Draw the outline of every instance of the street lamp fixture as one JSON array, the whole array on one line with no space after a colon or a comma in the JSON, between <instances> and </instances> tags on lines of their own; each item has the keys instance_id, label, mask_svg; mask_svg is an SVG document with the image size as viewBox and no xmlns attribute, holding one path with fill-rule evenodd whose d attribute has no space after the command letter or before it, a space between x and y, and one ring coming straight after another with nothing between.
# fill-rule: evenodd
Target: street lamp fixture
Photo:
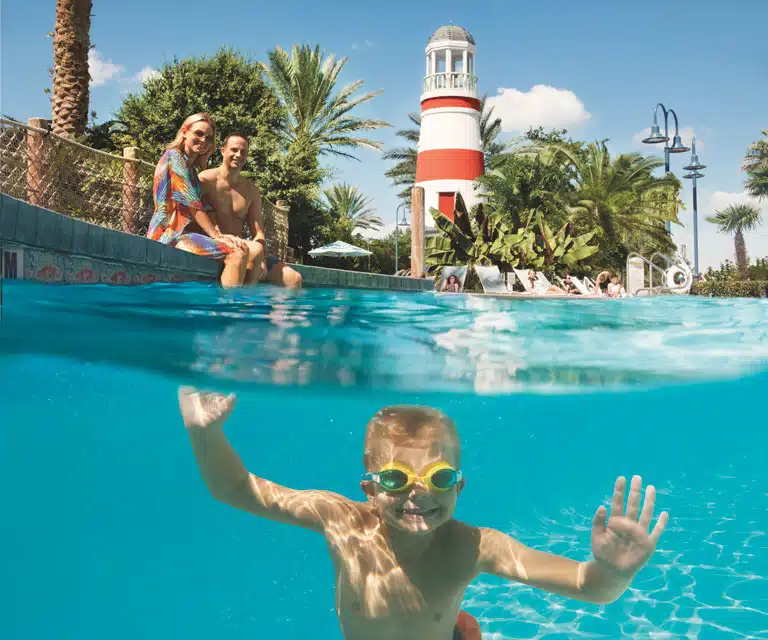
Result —
<instances>
[{"instance_id":1,"label":"street lamp fixture","mask_svg":"<svg viewBox=\"0 0 768 640\"><path fill-rule=\"evenodd\" d=\"M399 226L408 226L405 209L407 203L401 203L397 208L396 212L395 229L395 276L398 272L399 254ZM401 208L403 209L402 222L399 216Z\"/></svg>"},{"instance_id":2,"label":"street lamp fixture","mask_svg":"<svg viewBox=\"0 0 768 640\"><path fill-rule=\"evenodd\" d=\"M675 134L672 142L672 146L665 145L664 149L665 167L665 173L669 173L670 169L670 153L681 153L689 151L691 147L686 147L682 142L679 132L679 128L678 119L676 113L673 109L667 109L662 103L658 103L655 108L653 114L653 126L652 124L650 135L642 140L643 143L650 144L654 144L665 143L669 141L669 130L668 121L670 113L674 117L675 129ZM665 130L662 136L658 123L657 114L660 107L664 117L664 124ZM665 226L668 234L671 234L671 222L667 221Z\"/></svg>"},{"instance_id":3,"label":"street lamp fixture","mask_svg":"<svg viewBox=\"0 0 768 640\"><path fill-rule=\"evenodd\" d=\"M699 171L707 166L701 164L696 153L695 140L695 136L692 141L692 153L690 162L683 169L690 172L682 177L692 180L693 188L693 210L694 232L694 275L699 276L698 243L697 212L697 180L705 175Z\"/></svg>"}]
</instances>

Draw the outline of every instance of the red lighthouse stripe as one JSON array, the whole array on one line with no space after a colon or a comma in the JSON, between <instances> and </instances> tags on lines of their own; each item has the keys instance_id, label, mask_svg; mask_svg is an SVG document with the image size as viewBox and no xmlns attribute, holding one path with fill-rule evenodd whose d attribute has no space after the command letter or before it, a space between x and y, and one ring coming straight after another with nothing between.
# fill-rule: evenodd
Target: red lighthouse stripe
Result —
<instances>
[{"instance_id":1,"label":"red lighthouse stripe","mask_svg":"<svg viewBox=\"0 0 768 640\"><path fill-rule=\"evenodd\" d=\"M473 180L484 173L484 155L482 151L465 149L436 149L419 152L417 158L416 182L435 180L454 179L461 180Z\"/></svg>"},{"instance_id":2,"label":"red lighthouse stripe","mask_svg":"<svg viewBox=\"0 0 768 640\"><path fill-rule=\"evenodd\" d=\"M421 103L421 108L422 112L430 109L450 107L456 107L473 109L477 111L481 111L480 100L475 98L463 97L437 97L433 98L428 98Z\"/></svg>"}]
</instances>

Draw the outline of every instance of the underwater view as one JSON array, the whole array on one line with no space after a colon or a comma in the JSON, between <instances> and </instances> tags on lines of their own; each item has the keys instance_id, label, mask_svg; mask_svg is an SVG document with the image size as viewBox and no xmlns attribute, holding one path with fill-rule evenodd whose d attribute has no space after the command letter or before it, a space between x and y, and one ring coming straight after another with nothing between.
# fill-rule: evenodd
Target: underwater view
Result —
<instances>
[{"instance_id":1,"label":"underwater view","mask_svg":"<svg viewBox=\"0 0 768 640\"><path fill-rule=\"evenodd\" d=\"M657 488L656 515L666 510L671 518L654 554L616 603L589 604L484 574L470 584L461 607L479 621L484 639L543 638L768 638L768 497L764 392L768 378L768 300L673 297L614 300L534 300L328 289L225 289L201 284L69 287L6 281L0 328L0 384L2 431L0 482L4 488L3 564L1 637L16 640L264 638L341 638L334 593L334 571L322 535L250 515L213 499L201 478L179 411L178 388L187 385L238 396L224 430L250 472L293 489L325 489L364 502L360 484L365 425L381 407L404 404L435 407L455 421L461 442L464 486L456 505L456 519L501 530L533 548L581 561L589 559L592 516L601 504L610 507L615 478L638 475Z\"/></svg>"}]
</instances>

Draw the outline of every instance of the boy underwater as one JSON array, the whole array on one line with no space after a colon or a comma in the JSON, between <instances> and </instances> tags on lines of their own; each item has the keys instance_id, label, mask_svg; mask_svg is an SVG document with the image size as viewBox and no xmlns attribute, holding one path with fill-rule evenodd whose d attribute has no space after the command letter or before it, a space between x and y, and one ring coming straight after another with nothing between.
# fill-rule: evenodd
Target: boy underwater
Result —
<instances>
[{"instance_id":1,"label":"boy underwater","mask_svg":"<svg viewBox=\"0 0 768 640\"><path fill-rule=\"evenodd\" d=\"M603 604L617 600L652 555L668 521L668 514L662 511L652 532L648 532L654 511L655 489L648 485L641 511L641 477L633 476L625 509L626 479L616 479L609 521L606 506L599 506L593 518L591 537L593 560L580 562L529 548L500 531L470 525L453 519L457 498L466 483L461 471L461 450L456 424L436 409L413 406L394 406L381 409L368 423L364 441L362 489L368 500L360 503L329 491L289 489L249 473L223 433L223 424L234 408L236 397L182 387L179 391L180 409L202 477L214 499L261 517L313 530L325 536L335 569L336 607L344 640L480 640L480 629L475 620L460 609L467 586L483 572L590 603Z\"/></svg>"}]
</instances>

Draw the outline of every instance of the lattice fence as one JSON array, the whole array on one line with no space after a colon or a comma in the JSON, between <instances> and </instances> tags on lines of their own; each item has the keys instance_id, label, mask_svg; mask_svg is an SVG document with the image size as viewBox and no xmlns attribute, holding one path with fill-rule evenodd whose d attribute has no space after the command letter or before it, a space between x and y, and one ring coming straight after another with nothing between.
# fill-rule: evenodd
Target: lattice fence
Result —
<instances>
[{"instance_id":1,"label":"lattice fence","mask_svg":"<svg viewBox=\"0 0 768 640\"><path fill-rule=\"evenodd\" d=\"M123 157L96 150L52 133L45 127L46 121L38 118L30 122L43 126L34 126L0 118L0 191L33 204L95 224L139 235L145 235L154 209L152 188L153 184L154 165L139 159L135 148L125 149ZM287 258L288 214L286 206L278 206L265 199L263 205L268 249L272 254L282 259Z\"/></svg>"}]
</instances>

